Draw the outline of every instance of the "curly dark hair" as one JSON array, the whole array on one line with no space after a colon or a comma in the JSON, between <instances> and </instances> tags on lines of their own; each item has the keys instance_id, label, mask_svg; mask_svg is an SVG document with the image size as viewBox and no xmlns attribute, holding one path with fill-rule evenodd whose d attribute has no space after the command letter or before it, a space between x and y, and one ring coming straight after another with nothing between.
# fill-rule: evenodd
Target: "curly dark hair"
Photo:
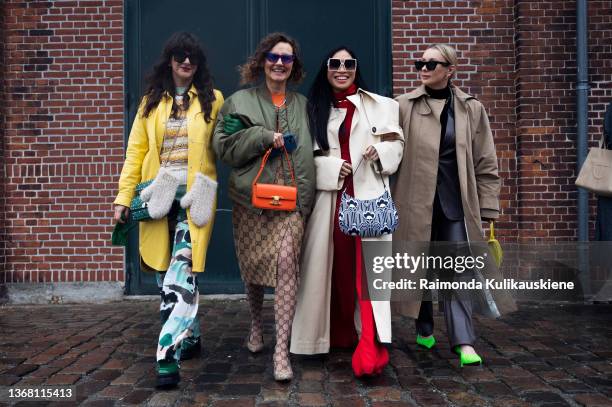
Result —
<instances>
[{"instance_id":1,"label":"curly dark hair","mask_svg":"<svg viewBox=\"0 0 612 407\"><path fill-rule=\"evenodd\" d=\"M207 60L198 39L193 34L186 32L179 32L172 35L165 44L160 58L146 78L146 89L143 96L146 100L143 112L143 117L148 117L153 109L157 107L166 92L174 99L176 92L172 74L171 60L174 52L178 50L186 52L197 62L197 68L193 78L192 83L198 91L198 97L206 123L211 122L212 104L215 100L212 79L207 64ZM170 117L176 117L179 108L174 101ZM186 92L184 104L189 107L189 96Z\"/></svg>"},{"instance_id":2,"label":"curly dark hair","mask_svg":"<svg viewBox=\"0 0 612 407\"><path fill-rule=\"evenodd\" d=\"M264 71L265 57L265 53L270 51L274 46L280 42L291 44L295 57L291 73L288 80L295 83L299 83L305 76L298 43L292 38L285 33L275 32L268 35L261 40L256 49L254 54L249 57L246 63L238 67L241 78L241 85L256 83L261 77Z\"/></svg>"}]
</instances>

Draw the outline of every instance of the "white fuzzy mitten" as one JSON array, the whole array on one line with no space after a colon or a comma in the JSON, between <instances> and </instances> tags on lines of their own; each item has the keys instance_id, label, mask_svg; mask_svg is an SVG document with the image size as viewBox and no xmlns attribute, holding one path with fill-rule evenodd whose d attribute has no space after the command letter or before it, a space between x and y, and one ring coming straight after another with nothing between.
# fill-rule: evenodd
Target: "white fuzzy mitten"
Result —
<instances>
[{"instance_id":1,"label":"white fuzzy mitten","mask_svg":"<svg viewBox=\"0 0 612 407\"><path fill-rule=\"evenodd\" d=\"M206 225L212 219L212 212L216 196L217 182L201 173L196 173L194 181L189 190L181 200L181 208L190 208L190 216L193 223L199 227Z\"/></svg>"},{"instance_id":2,"label":"white fuzzy mitten","mask_svg":"<svg viewBox=\"0 0 612 407\"><path fill-rule=\"evenodd\" d=\"M152 219L160 219L167 215L171 208L179 183L178 179L174 177L170 171L163 167L159 171L154 181L141 192L140 196L143 202L147 202L149 214Z\"/></svg>"}]
</instances>

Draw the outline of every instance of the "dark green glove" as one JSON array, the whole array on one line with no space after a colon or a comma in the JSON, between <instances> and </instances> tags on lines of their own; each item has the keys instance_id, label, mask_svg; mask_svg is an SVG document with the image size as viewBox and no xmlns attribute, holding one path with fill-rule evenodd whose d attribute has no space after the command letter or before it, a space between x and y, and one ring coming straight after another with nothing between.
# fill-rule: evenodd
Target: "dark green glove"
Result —
<instances>
[{"instance_id":1,"label":"dark green glove","mask_svg":"<svg viewBox=\"0 0 612 407\"><path fill-rule=\"evenodd\" d=\"M224 123L224 133L230 135L235 133L246 128L246 127L242 121L238 118L234 117L231 115L226 115L223 117Z\"/></svg>"}]
</instances>

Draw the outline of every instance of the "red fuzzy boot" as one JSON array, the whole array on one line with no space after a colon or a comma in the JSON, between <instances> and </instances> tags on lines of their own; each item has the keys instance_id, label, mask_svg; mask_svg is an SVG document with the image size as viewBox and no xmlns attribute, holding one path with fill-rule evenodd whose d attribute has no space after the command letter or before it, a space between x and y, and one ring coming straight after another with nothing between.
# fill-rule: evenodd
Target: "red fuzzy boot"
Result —
<instances>
[{"instance_id":1,"label":"red fuzzy boot","mask_svg":"<svg viewBox=\"0 0 612 407\"><path fill-rule=\"evenodd\" d=\"M359 301L361 325L362 329L360 339L352 358L352 367L355 375L358 377L365 375L376 375L380 374L389 361L389 357L387 349L377 341L376 334L376 328L372 305L369 299L363 299L362 294L362 255L361 244L360 240L357 244L356 256L357 254L356 268L357 273L356 284Z\"/></svg>"}]
</instances>

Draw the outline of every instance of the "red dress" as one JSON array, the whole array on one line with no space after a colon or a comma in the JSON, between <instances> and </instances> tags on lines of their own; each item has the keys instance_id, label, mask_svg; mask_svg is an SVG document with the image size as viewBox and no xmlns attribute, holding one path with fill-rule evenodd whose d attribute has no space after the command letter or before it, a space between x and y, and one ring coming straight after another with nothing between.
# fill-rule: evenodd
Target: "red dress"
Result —
<instances>
[{"instance_id":1,"label":"red dress","mask_svg":"<svg viewBox=\"0 0 612 407\"><path fill-rule=\"evenodd\" d=\"M356 376L368 375L381 373L389 359L387 349L377 341L375 324L372 306L369 300L362 300L362 284L360 284L364 269L360 238L346 235L340 231L338 223L338 213L343 190L339 190L337 197L334 220L333 240L334 244L330 312L330 343L332 347L352 347L357 341L357 335L354 322L355 304L355 292L359 301L361 328L361 337L352 358L352 366ZM347 109L346 117L339 130L339 140L342 159L351 163L349 144L351 125L355 107L346 97L356 93L357 87L353 84L346 92L336 93L334 107ZM345 181L346 192L354 196L354 191L351 174Z\"/></svg>"}]
</instances>

